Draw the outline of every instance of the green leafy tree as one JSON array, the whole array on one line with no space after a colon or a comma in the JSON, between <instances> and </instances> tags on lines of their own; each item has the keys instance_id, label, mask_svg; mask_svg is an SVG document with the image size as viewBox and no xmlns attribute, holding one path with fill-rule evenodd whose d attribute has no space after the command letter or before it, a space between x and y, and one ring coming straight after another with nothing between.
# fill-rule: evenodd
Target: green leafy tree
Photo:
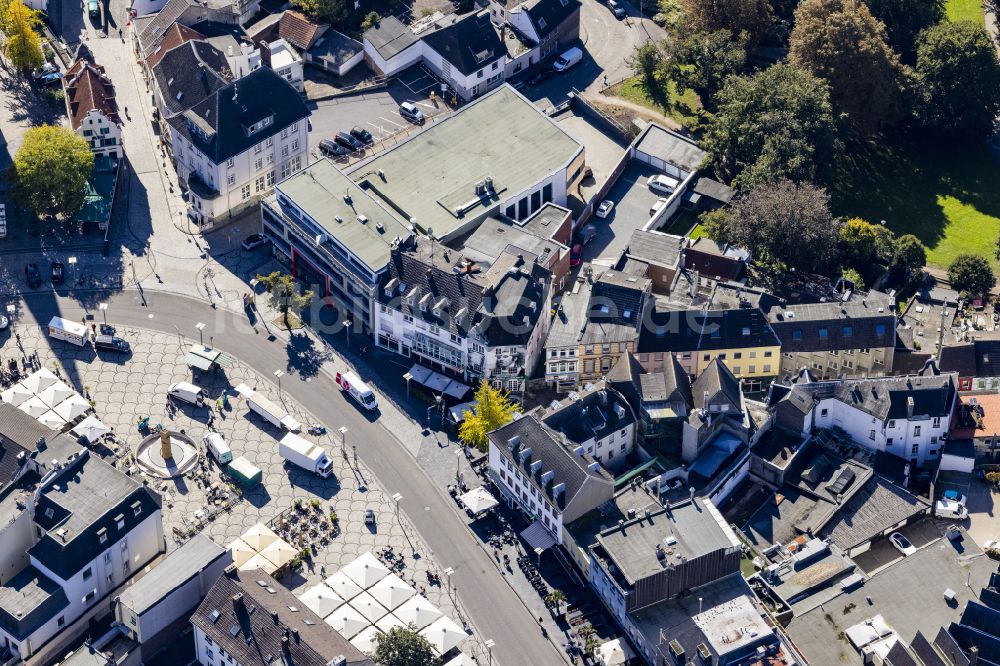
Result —
<instances>
[{"instance_id":1,"label":"green leafy tree","mask_svg":"<svg viewBox=\"0 0 1000 666\"><path fill-rule=\"evenodd\" d=\"M728 224L730 216L729 209L722 208L712 210L703 212L699 216L699 220L704 234L717 242L724 243L729 241L728 230Z\"/></svg>"},{"instance_id":2,"label":"green leafy tree","mask_svg":"<svg viewBox=\"0 0 1000 666\"><path fill-rule=\"evenodd\" d=\"M375 649L371 656L374 661L383 666L430 666L434 661L435 657L432 644L418 632L412 624L407 627L394 627L384 634L379 634L376 639Z\"/></svg>"},{"instance_id":3,"label":"green leafy tree","mask_svg":"<svg viewBox=\"0 0 1000 666\"><path fill-rule=\"evenodd\" d=\"M841 274L844 279L853 283L855 288L859 290L864 289L865 285L864 279L858 271L852 268L845 268Z\"/></svg>"},{"instance_id":4,"label":"green leafy tree","mask_svg":"<svg viewBox=\"0 0 1000 666\"><path fill-rule=\"evenodd\" d=\"M884 25L873 17L867 6L860 0L803 0L795 14L795 25L790 38L789 62L810 72L828 82L831 90L831 101L835 110L846 115L851 127L862 137L868 137L901 119L904 111L903 94L906 72L897 55L887 43Z\"/></svg>"},{"instance_id":5,"label":"green leafy tree","mask_svg":"<svg viewBox=\"0 0 1000 666\"><path fill-rule=\"evenodd\" d=\"M810 271L823 269L832 264L836 256L841 221L833 217L829 207L829 196L825 190L809 183L796 184L786 179L776 183L761 185L739 195L733 203L727 226L727 233L731 242L751 250L760 259L775 261L787 267Z\"/></svg>"},{"instance_id":6,"label":"green leafy tree","mask_svg":"<svg viewBox=\"0 0 1000 666\"><path fill-rule=\"evenodd\" d=\"M719 175L732 181L738 189L786 178L796 182L810 181L825 182L830 181L842 148L837 137L827 83L809 73L787 64L778 64L752 76L731 77L721 92L717 111L709 121L703 143Z\"/></svg>"},{"instance_id":7,"label":"green leafy tree","mask_svg":"<svg viewBox=\"0 0 1000 666\"><path fill-rule=\"evenodd\" d=\"M37 214L52 213L70 217L79 210L84 201L86 183L93 169L94 157L86 141L67 128L58 126L43 125L29 129L14 159L13 173L16 184L16 194L23 204Z\"/></svg>"},{"instance_id":8,"label":"green leafy tree","mask_svg":"<svg viewBox=\"0 0 1000 666\"><path fill-rule=\"evenodd\" d=\"M724 29L734 34L745 33L750 43L756 46L766 37L772 26L772 15L771 6L768 0L681 0L684 28L689 32L711 32Z\"/></svg>"},{"instance_id":9,"label":"green leafy tree","mask_svg":"<svg viewBox=\"0 0 1000 666\"><path fill-rule=\"evenodd\" d=\"M382 18L376 11L370 11L365 17L361 25L361 28L363 32L379 25Z\"/></svg>"},{"instance_id":10,"label":"green leafy tree","mask_svg":"<svg viewBox=\"0 0 1000 666\"><path fill-rule=\"evenodd\" d=\"M566 595L560 590L554 590L546 596L546 602L554 608L557 615L560 613L561 604L566 601Z\"/></svg>"},{"instance_id":11,"label":"green leafy tree","mask_svg":"<svg viewBox=\"0 0 1000 666\"><path fill-rule=\"evenodd\" d=\"M892 271L899 278L906 282L925 266L927 260L925 247L917 237L911 234L906 234L896 238L893 245L892 262Z\"/></svg>"},{"instance_id":12,"label":"green leafy tree","mask_svg":"<svg viewBox=\"0 0 1000 666\"><path fill-rule=\"evenodd\" d=\"M995 128L997 116L1000 112L1000 62L993 42L983 25L967 21L942 23L922 33L917 50L916 79L922 101L917 111L924 125L946 133L953 133L976 139L984 139Z\"/></svg>"},{"instance_id":13,"label":"green leafy tree","mask_svg":"<svg viewBox=\"0 0 1000 666\"><path fill-rule=\"evenodd\" d=\"M40 37L35 28L41 24L40 13L24 4L21 0L11 0L4 9L0 22L6 35L6 39L3 45L4 54L15 68L23 72L27 72L40 66L45 61Z\"/></svg>"},{"instance_id":14,"label":"green leafy tree","mask_svg":"<svg viewBox=\"0 0 1000 666\"><path fill-rule=\"evenodd\" d=\"M293 0L292 4L304 13L311 18L327 21L338 28L345 28L345 23L350 13L350 9L347 0Z\"/></svg>"},{"instance_id":15,"label":"green leafy tree","mask_svg":"<svg viewBox=\"0 0 1000 666\"><path fill-rule=\"evenodd\" d=\"M885 226L870 223L860 218L851 218L840 229L839 244L845 260L849 265L862 270L882 257L890 257L892 252L894 236Z\"/></svg>"},{"instance_id":16,"label":"green leafy tree","mask_svg":"<svg viewBox=\"0 0 1000 666\"><path fill-rule=\"evenodd\" d=\"M267 275L257 275L256 279L264 285L269 293L269 305L282 313L284 323L286 327L290 326L289 312L299 312L309 305L314 293L310 290L303 290L293 276L275 271Z\"/></svg>"},{"instance_id":17,"label":"green leafy tree","mask_svg":"<svg viewBox=\"0 0 1000 666\"><path fill-rule=\"evenodd\" d=\"M915 52L917 38L921 31L941 22L945 15L945 0L864 0L873 16L884 24L889 42L898 53L911 55Z\"/></svg>"},{"instance_id":18,"label":"green leafy tree","mask_svg":"<svg viewBox=\"0 0 1000 666\"><path fill-rule=\"evenodd\" d=\"M488 447L488 433L504 425L512 420L515 410L515 406L510 400L507 394L492 387L486 380L481 382L475 393L476 406L473 411L467 411L464 415L465 419L459 428L459 438L466 446L473 446L481 451L486 451Z\"/></svg>"},{"instance_id":19,"label":"green leafy tree","mask_svg":"<svg viewBox=\"0 0 1000 666\"><path fill-rule=\"evenodd\" d=\"M669 78L674 81L680 90L690 89L698 94L703 104L710 109L715 108L718 94L728 77L741 73L746 65L748 40L745 32L735 37L731 31L723 29L705 33L700 32L690 33L678 31L675 38L666 40L664 68Z\"/></svg>"},{"instance_id":20,"label":"green leafy tree","mask_svg":"<svg viewBox=\"0 0 1000 666\"><path fill-rule=\"evenodd\" d=\"M627 61L634 73L641 78L644 86L649 94L654 97L660 93L660 84L657 77L663 61L662 55L655 43L648 41L637 47Z\"/></svg>"},{"instance_id":21,"label":"green leafy tree","mask_svg":"<svg viewBox=\"0 0 1000 666\"><path fill-rule=\"evenodd\" d=\"M962 254L954 259L948 268L947 275L952 287L961 292L965 292L972 296L982 296L988 294L995 284L995 276L989 263L985 258L971 254Z\"/></svg>"}]
</instances>

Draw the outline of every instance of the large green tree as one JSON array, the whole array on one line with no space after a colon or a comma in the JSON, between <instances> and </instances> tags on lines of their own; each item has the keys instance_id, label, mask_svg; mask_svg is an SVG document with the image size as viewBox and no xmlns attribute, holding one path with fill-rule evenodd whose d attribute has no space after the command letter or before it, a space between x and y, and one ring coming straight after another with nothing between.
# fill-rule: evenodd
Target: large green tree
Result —
<instances>
[{"instance_id":1,"label":"large green tree","mask_svg":"<svg viewBox=\"0 0 1000 666\"><path fill-rule=\"evenodd\" d=\"M921 31L941 22L945 15L945 0L864 0L874 17L884 24L889 42L898 53L911 54L915 52L917 38Z\"/></svg>"},{"instance_id":2,"label":"large green tree","mask_svg":"<svg viewBox=\"0 0 1000 666\"><path fill-rule=\"evenodd\" d=\"M256 279L262 283L269 292L269 304L282 313L284 323L287 328L291 326L289 316L291 312L299 312L311 302L314 293L309 290L303 290L293 276L277 271L264 275L257 275Z\"/></svg>"},{"instance_id":3,"label":"large green tree","mask_svg":"<svg viewBox=\"0 0 1000 666\"><path fill-rule=\"evenodd\" d=\"M809 181L825 182L831 180L841 149L833 117L827 84L810 73L787 64L777 64L751 77L731 77L720 93L718 109L709 122L703 142L711 161L721 177L731 180L736 187L745 187L786 178L796 182Z\"/></svg>"},{"instance_id":4,"label":"large green tree","mask_svg":"<svg viewBox=\"0 0 1000 666\"><path fill-rule=\"evenodd\" d=\"M474 410L465 412L463 421L459 430L459 438L466 446L473 446L482 451L486 451L488 447L488 439L487 434L511 421L514 415L515 407L507 395L501 391L494 388L486 381L481 381L474 398L476 402Z\"/></svg>"},{"instance_id":5,"label":"large green tree","mask_svg":"<svg viewBox=\"0 0 1000 666\"><path fill-rule=\"evenodd\" d=\"M922 102L918 107L918 114L925 126L947 133L953 133L976 139L984 139L995 127L1000 108L1000 64L994 43L982 25L967 21L943 23L924 32L919 41L915 71Z\"/></svg>"},{"instance_id":6,"label":"large green tree","mask_svg":"<svg viewBox=\"0 0 1000 666\"><path fill-rule=\"evenodd\" d=\"M84 202L86 183L93 169L94 157L86 141L67 128L58 126L42 125L26 131L23 142L14 159L13 168L17 196L25 206L38 214L57 214L68 218L78 211Z\"/></svg>"},{"instance_id":7,"label":"large green tree","mask_svg":"<svg viewBox=\"0 0 1000 666\"><path fill-rule=\"evenodd\" d=\"M41 66L44 60L40 36L35 29L42 22L38 11L27 6L20 0L11 0L2 10L0 17L0 24L6 36L3 46L4 54L16 69L26 72Z\"/></svg>"},{"instance_id":8,"label":"large green tree","mask_svg":"<svg viewBox=\"0 0 1000 666\"><path fill-rule=\"evenodd\" d=\"M961 254L955 258L948 268L947 275L952 287L961 292L965 292L972 296L982 296L988 294L995 284L995 277L989 262L985 258L971 254Z\"/></svg>"},{"instance_id":9,"label":"large green tree","mask_svg":"<svg viewBox=\"0 0 1000 666\"><path fill-rule=\"evenodd\" d=\"M870 223L860 218L851 218L841 227L839 242L845 261L854 268L860 270L867 270L871 264L884 257L891 257L894 238L893 233L883 225Z\"/></svg>"},{"instance_id":10,"label":"large green tree","mask_svg":"<svg viewBox=\"0 0 1000 666\"><path fill-rule=\"evenodd\" d=\"M414 626L404 627L398 626L391 628L387 633L377 635L375 649L371 656L379 664L383 666L430 666L434 661L435 657L431 643L423 636L417 632Z\"/></svg>"},{"instance_id":11,"label":"large green tree","mask_svg":"<svg viewBox=\"0 0 1000 666\"><path fill-rule=\"evenodd\" d=\"M681 0L684 27L686 31L701 32L711 32L722 29L729 30L734 34L745 33L751 44L759 44L766 36L772 25L772 17L771 6L768 0Z\"/></svg>"},{"instance_id":12,"label":"large green tree","mask_svg":"<svg viewBox=\"0 0 1000 666\"><path fill-rule=\"evenodd\" d=\"M809 271L822 270L833 264L837 254L837 244L841 222L832 215L829 205L829 197L825 190L809 183L799 183L783 180L772 184L761 185L739 195L733 203L726 224L726 234L729 241L753 251L758 259L780 263L786 267Z\"/></svg>"},{"instance_id":13,"label":"large green tree","mask_svg":"<svg viewBox=\"0 0 1000 666\"><path fill-rule=\"evenodd\" d=\"M648 93L655 97L659 90L658 74L663 62L663 56L656 44L651 41L647 41L637 47L627 60L634 73L640 77Z\"/></svg>"},{"instance_id":14,"label":"large green tree","mask_svg":"<svg viewBox=\"0 0 1000 666\"><path fill-rule=\"evenodd\" d=\"M746 65L748 44L745 32L736 38L730 30L722 29L710 32L689 32L678 30L673 38L665 41L665 58L664 69L668 78L674 81L679 89L690 89L697 93L706 108L715 109L719 93L728 77L742 73Z\"/></svg>"},{"instance_id":15,"label":"large green tree","mask_svg":"<svg viewBox=\"0 0 1000 666\"><path fill-rule=\"evenodd\" d=\"M350 7L347 0L292 0L292 4L308 16L312 18L326 21L341 29L345 29L345 24L350 13Z\"/></svg>"},{"instance_id":16,"label":"large green tree","mask_svg":"<svg viewBox=\"0 0 1000 666\"><path fill-rule=\"evenodd\" d=\"M795 25L790 38L789 61L830 83L831 101L836 112L845 114L852 128L863 137L868 137L901 119L904 113L903 90L907 74L898 56L888 44L884 25L873 17L867 6L860 0L803 0L795 14Z\"/></svg>"},{"instance_id":17,"label":"large green tree","mask_svg":"<svg viewBox=\"0 0 1000 666\"><path fill-rule=\"evenodd\" d=\"M923 268L927 262L925 245L913 234L906 234L896 238L893 244L891 269L894 275L903 282L907 282Z\"/></svg>"}]
</instances>

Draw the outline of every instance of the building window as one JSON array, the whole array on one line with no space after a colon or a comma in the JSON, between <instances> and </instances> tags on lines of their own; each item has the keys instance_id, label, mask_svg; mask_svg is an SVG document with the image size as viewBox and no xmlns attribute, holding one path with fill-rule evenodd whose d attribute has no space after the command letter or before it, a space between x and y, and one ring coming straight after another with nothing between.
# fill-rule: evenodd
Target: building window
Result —
<instances>
[{"instance_id":1,"label":"building window","mask_svg":"<svg viewBox=\"0 0 1000 666\"><path fill-rule=\"evenodd\" d=\"M911 455L917 455L919 450L919 444L913 444L911 448Z\"/></svg>"},{"instance_id":2,"label":"building window","mask_svg":"<svg viewBox=\"0 0 1000 666\"><path fill-rule=\"evenodd\" d=\"M802 338L802 331L799 329L795 329L794 331L793 329L792 337L793 341L800 341Z\"/></svg>"},{"instance_id":3,"label":"building window","mask_svg":"<svg viewBox=\"0 0 1000 666\"><path fill-rule=\"evenodd\" d=\"M828 414L828 409L824 409L826 408L822 409L821 410L821 417L826 417Z\"/></svg>"},{"instance_id":4,"label":"building window","mask_svg":"<svg viewBox=\"0 0 1000 666\"><path fill-rule=\"evenodd\" d=\"M92 569L92 567L88 567L83 573L83 580L85 581L91 578L93 574Z\"/></svg>"},{"instance_id":5,"label":"building window","mask_svg":"<svg viewBox=\"0 0 1000 666\"><path fill-rule=\"evenodd\" d=\"M889 420L887 426L890 430L891 429L895 428L895 420Z\"/></svg>"},{"instance_id":6,"label":"building window","mask_svg":"<svg viewBox=\"0 0 1000 666\"><path fill-rule=\"evenodd\" d=\"M281 138L287 138L289 134L289 130L288 128L284 128L281 132Z\"/></svg>"},{"instance_id":7,"label":"building window","mask_svg":"<svg viewBox=\"0 0 1000 666\"><path fill-rule=\"evenodd\" d=\"M228 177L228 184L231 186L235 185L235 174L229 174Z\"/></svg>"},{"instance_id":8,"label":"building window","mask_svg":"<svg viewBox=\"0 0 1000 666\"><path fill-rule=\"evenodd\" d=\"M275 182L275 171L271 170L266 176L267 180L267 187L269 188L273 186Z\"/></svg>"},{"instance_id":9,"label":"building window","mask_svg":"<svg viewBox=\"0 0 1000 666\"><path fill-rule=\"evenodd\" d=\"M871 440L875 440L875 431L873 428L871 431L870 429L869 437Z\"/></svg>"},{"instance_id":10,"label":"building window","mask_svg":"<svg viewBox=\"0 0 1000 666\"><path fill-rule=\"evenodd\" d=\"M60 616L57 621L57 626L62 628L65 624L65 618L64 616Z\"/></svg>"},{"instance_id":11,"label":"building window","mask_svg":"<svg viewBox=\"0 0 1000 666\"><path fill-rule=\"evenodd\" d=\"M913 432L914 436L920 436L921 428L921 426L915 426Z\"/></svg>"},{"instance_id":12,"label":"building window","mask_svg":"<svg viewBox=\"0 0 1000 666\"><path fill-rule=\"evenodd\" d=\"M251 192L251 188L250 184L245 184L241 189L241 198L245 200L250 197Z\"/></svg>"},{"instance_id":13,"label":"building window","mask_svg":"<svg viewBox=\"0 0 1000 666\"><path fill-rule=\"evenodd\" d=\"M543 186L542 193L542 200L544 203L553 202L553 187L551 183L548 183Z\"/></svg>"},{"instance_id":14,"label":"building window","mask_svg":"<svg viewBox=\"0 0 1000 666\"><path fill-rule=\"evenodd\" d=\"M83 599L83 603L87 604L94 600L96 596L96 589L89 591Z\"/></svg>"},{"instance_id":15,"label":"building window","mask_svg":"<svg viewBox=\"0 0 1000 666\"><path fill-rule=\"evenodd\" d=\"M742 357L742 353L740 352L734 352L733 354L733 358L734 360L743 358Z\"/></svg>"},{"instance_id":16,"label":"building window","mask_svg":"<svg viewBox=\"0 0 1000 666\"><path fill-rule=\"evenodd\" d=\"M256 179L255 184L255 192L259 193L265 190L265 176L261 176Z\"/></svg>"},{"instance_id":17,"label":"building window","mask_svg":"<svg viewBox=\"0 0 1000 666\"><path fill-rule=\"evenodd\" d=\"M932 423L932 427L936 429L940 427L941 423L941 421L940 417L934 417Z\"/></svg>"},{"instance_id":18,"label":"building window","mask_svg":"<svg viewBox=\"0 0 1000 666\"><path fill-rule=\"evenodd\" d=\"M234 160L233 158L229 158L226 163L226 165L229 169L230 168L234 166Z\"/></svg>"},{"instance_id":19,"label":"building window","mask_svg":"<svg viewBox=\"0 0 1000 666\"><path fill-rule=\"evenodd\" d=\"M293 151L297 151L299 148L299 143L298 139L296 139L292 141L291 148Z\"/></svg>"},{"instance_id":20,"label":"building window","mask_svg":"<svg viewBox=\"0 0 1000 666\"><path fill-rule=\"evenodd\" d=\"M287 158L289 154L289 151L288 146L283 146L281 152L281 154L283 158Z\"/></svg>"},{"instance_id":21,"label":"building window","mask_svg":"<svg viewBox=\"0 0 1000 666\"><path fill-rule=\"evenodd\" d=\"M254 154L258 154L262 152L263 146L260 142L254 146Z\"/></svg>"},{"instance_id":22,"label":"building window","mask_svg":"<svg viewBox=\"0 0 1000 666\"><path fill-rule=\"evenodd\" d=\"M822 339L827 339L828 337L828 329L824 328L820 328L818 331L819 338Z\"/></svg>"},{"instance_id":23,"label":"building window","mask_svg":"<svg viewBox=\"0 0 1000 666\"><path fill-rule=\"evenodd\" d=\"M263 163L262 157L255 160L255 170L259 170L262 169Z\"/></svg>"}]
</instances>

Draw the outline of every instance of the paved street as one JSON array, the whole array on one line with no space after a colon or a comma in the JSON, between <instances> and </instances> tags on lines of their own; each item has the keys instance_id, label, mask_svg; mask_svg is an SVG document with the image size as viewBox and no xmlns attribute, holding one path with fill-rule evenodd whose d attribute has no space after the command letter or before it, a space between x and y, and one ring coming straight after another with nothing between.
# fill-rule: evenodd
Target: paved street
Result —
<instances>
[{"instance_id":1,"label":"paved street","mask_svg":"<svg viewBox=\"0 0 1000 666\"><path fill-rule=\"evenodd\" d=\"M140 295L132 289L110 298L108 320L121 326L154 329L176 339L177 329L193 335L195 322L206 322L205 336L211 335L216 346L236 356L258 375L270 378L275 369L301 368L282 377L281 389L332 431L346 425L348 446L357 441L359 458L367 465L387 494L401 493L400 509L410 520L440 566L455 569L452 580L480 640L495 639L494 661L504 664L540 664L561 663L560 654L542 637L536 622L496 568L494 562L468 530L464 519L442 488L431 481L402 442L423 441L420 428L384 395L379 395L381 413L376 421L343 397L327 373L348 367L343 359L334 355L315 363L316 355L254 333L244 318L222 308L215 309L192 299L150 291L144 293L149 307L142 307ZM56 312L75 320L84 314L77 302L48 293L27 295L18 326L47 322ZM85 371L81 362L69 358L64 372L79 385Z\"/></svg>"}]
</instances>

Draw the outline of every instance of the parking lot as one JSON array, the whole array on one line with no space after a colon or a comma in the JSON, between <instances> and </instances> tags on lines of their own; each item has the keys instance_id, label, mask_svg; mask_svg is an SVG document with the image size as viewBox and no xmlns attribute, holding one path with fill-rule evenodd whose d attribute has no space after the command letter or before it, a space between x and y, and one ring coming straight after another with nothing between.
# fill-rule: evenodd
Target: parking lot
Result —
<instances>
[{"instance_id":1,"label":"parking lot","mask_svg":"<svg viewBox=\"0 0 1000 666\"><path fill-rule=\"evenodd\" d=\"M969 534L980 546L987 541L1000 539L1000 516L996 509L998 495L992 491L991 485L973 476L968 486L967 503L969 514L966 528Z\"/></svg>"},{"instance_id":2,"label":"parking lot","mask_svg":"<svg viewBox=\"0 0 1000 666\"><path fill-rule=\"evenodd\" d=\"M428 119L450 112L450 107L438 98L431 102L430 93L438 88L437 80L420 66L408 70L392 80L387 88L345 97L310 103L312 132L310 143L314 151L322 139L331 138L339 131L347 131L356 126L367 129L377 142L413 128L412 124L398 113L399 104L407 101L416 105Z\"/></svg>"},{"instance_id":3,"label":"parking lot","mask_svg":"<svg viewBox=\"0 0 1000 666\"><path fill-rule=\"evenodd\" d=\"M660 172L654 168L634 160L626 169L606 197L615 203L614 209L606 219L592 217L589 223L595 227L597 233L584 249L584 260L605 264L618 258L627 246L633 231L642 227L650 220L650 208L662 195L654 192L646 186L646 178Z\"/></svg>"}]
</instances>

